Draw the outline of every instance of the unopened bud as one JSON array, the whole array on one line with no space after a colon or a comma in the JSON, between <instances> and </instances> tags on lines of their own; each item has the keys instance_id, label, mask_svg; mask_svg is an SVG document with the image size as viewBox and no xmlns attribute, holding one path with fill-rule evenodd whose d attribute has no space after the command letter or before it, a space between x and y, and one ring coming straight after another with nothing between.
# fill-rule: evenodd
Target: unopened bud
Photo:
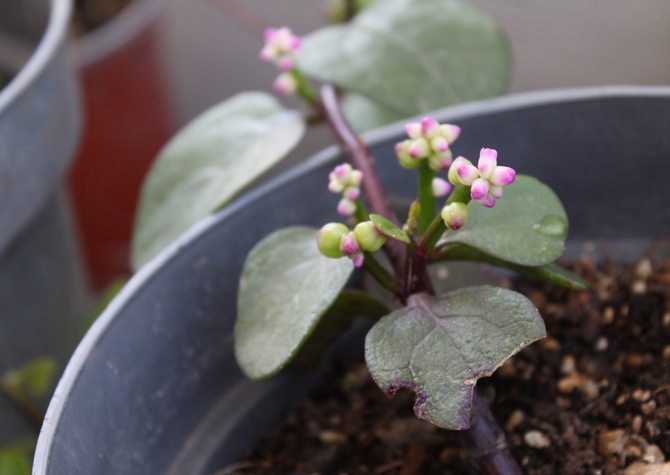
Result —
<instances>
[{"instance_id":1,"label":"unopened bud","mask_svg":"<svg viewBox=\"0 0 670 475\"><path fill-rule=\"evenodd\" d=\"M441 212L441 216L448 228L455 230L459 229L465 225L468 215L468 210L467 205L461 202L454 202L444 207Z\"/></svg>"},{"instance_id":2,"label":"unopened bud","mask_svg":"<svg viewBox=\"0 0 670 475\"><path fill-rule=\"evenodd\" d=\"M342 198L338 204L337 209L338 214L345 216L350 216L354 214L356 210L356 203L346 198Z\"/></svg>"},{"instance_id":3,"label":"unopened bud","mask_svg":"<svg viewBox=\"0 0 670 475\"><path fill-rule=\"evenodd\" d=\"M288 95L294 94L298 88L298 83L292 73L288 72L284 72L277 77L273 85L274 90L281 94Z\"/></svg>"},{"instance_id":4,"label":"unopened bud","mask_svg":"<svg viewBox=\"0 0 670 475\"><path fill-rule=\"evenodd\" d=\"M376 252L383 246L386 241L386 237L379 230L371 221L358 223L354 229L354 234L362 250L369 252Z\"/></svg>"},{"instance_id":5,"label":"unopened bud","mask_svg":"<svg viewBox=\"0 0 670 475\"><path fill-rule=\"evenodd\" d=\"M418 167L421 161L412 158L409 152L409 148L412 140L406 140L395 145L395 151L399 162L402 167L409 169Z\"/></svg>"},{"instance_id":6,"label":"unopened bud","mask_svg":"<svg viewBox=\"0 0 670 475\"><path fill-rule=\"evenodd\" d=\"M330 223L323 226L317 233L317 245L320 252L325 256L331 258L340 258L344 256L343 252L340 249L342 237L348 233L349 229L344 224L338 223Z\"/></svg>"},{"instance_id":7,"label":"unopened bud","mask_svg":"<svg viewBox=\"0 0 670 475\"><path fill-rule=\"evenodd\" d=\"M438 197L446 196L451 190L452 186L445 180L441 178L434 178L432 182L432 188L433 196Z\"/></svg>"},{"instance_id":8,"label":"unopened bud","mask_svg":"<svg viewBox=\"0 0 670 475\"><path fill-rule=\"evenodd\" d=\"M353 257L361 252L360 246L353 232L349 231L342 236L340 243L340 250L342 254L349 257Z\"/></svg>"}]
</instances>

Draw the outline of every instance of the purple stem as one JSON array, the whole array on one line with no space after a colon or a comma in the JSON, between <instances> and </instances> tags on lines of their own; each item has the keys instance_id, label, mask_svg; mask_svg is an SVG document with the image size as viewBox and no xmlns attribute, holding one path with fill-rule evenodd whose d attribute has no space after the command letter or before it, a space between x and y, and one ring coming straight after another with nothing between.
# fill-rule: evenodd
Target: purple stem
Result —
<instances>
[{"instance_id":1,"label":"purple stem","mask_svg":"<svg viewBox=\"0 0 670 475\"><path fill-rule=\"evenodd\" d=\"M485 475L522 475L522 472L509 450L504 433L495 420L486 399L479 391L475 389L473 400L473 408L470 429L462 432L466 455L477 462L480 472Z\"/></svg>"},{"instance_id":2,"label":"purple stem","mask_svg":"<svg viewBox=\"0 0 670 475\"><path fill-rule=\"evenodd\" d=\"M352 129L341 109L337 92L332 85L326 84L321 87L321 102L325 116L336 136L344 151L350 158L352 165L363 173L362 187L370 209L373 213L382 215L400 227L400 223L392 208L379 178L374 164L374 160L365 144ZM399 241L390 238L385 246L397 276L405 276L405 245Z\"/></svg>"}]
</instances>

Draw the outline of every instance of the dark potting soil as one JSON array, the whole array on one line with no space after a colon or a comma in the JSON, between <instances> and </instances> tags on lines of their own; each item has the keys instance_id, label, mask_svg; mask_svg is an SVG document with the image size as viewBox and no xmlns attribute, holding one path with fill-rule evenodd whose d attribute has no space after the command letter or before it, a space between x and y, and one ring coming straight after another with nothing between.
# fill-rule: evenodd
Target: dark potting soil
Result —
<instances>
[{"instance_id":1,"label":"dark potting soil","mask_svg":"<svg viewBox=\"0 0 670 475\"><path fill-rule=\"evenodd\" d=\"M80 36L99 27L116 15L128 4L133 0L75 0L75 6L71 26L72 31L74 35Z\"/></svg>"},{"instance_id":2,"label":"dark potting soil","mask_svg":"<svg viewBox=\"0 0 670 475\"><path fill-rule=\"evenodd\" d=\"M513 286L534 302L546 320L548 338L528 347L504 364L491 378L481 379L478 385L492 401L493 411L505 431L513 454L526 474L621 474L630 475L670 473L670 465L663 462L670 457L670 259L651 260L644 257L635 268L625 268L609 263L597 269L589 259L580 260L573 270L589 281L590 291L573 291L524 280ZM219 471L215 475L284 474L298 475L383 474L393 475L477 473L462 457L458 434L440 429L414 418L412 411L413 393L402 391L391 401L375 386L361 362L341 362L312 394L300 402L274 430L250 449L240 461Z\"/></svg>"}]
</instances>

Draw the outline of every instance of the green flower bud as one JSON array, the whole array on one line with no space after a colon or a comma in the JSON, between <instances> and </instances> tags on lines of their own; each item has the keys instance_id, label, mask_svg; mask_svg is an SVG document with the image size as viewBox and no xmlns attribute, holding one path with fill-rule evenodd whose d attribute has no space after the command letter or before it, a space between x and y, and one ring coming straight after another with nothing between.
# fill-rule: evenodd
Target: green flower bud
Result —
<instances>
[{"instance_id":1,"label":"green flower bud","mask_svg":"<svg viewBox=\"0 0 670 475\"><path fill-rule=\"evenodd\" d=\"M448 228L456 230L465 225L468 215L468 210L467 205L461 202L454 202L444 207L441 212L441 216Z\"/></svg>"},{"instance_id":2,"label":"green flower bud","mask_svg":"<svg viewBox=\"0 0 670 475\"><path fill-rule=\"evenodd\" d=\"M375 252L381 248L387 239L371 221L358 223L354 229L354 234L360 246L364 251L371 252Z\"/></svg>"},{"instance_id":3,"label":"green flower bud","mask_svg":"<svg viewBox=\"0 0 670 475\"><path fill-rule=\"evenodd\" d=\"M344 255L340 249L341 238L349 232L349 230L344 224L338 223L328 223L321 228L317 233L317 245L320 252L325 256L331 258L342 258Z\"/></svg>"}]
</instances>

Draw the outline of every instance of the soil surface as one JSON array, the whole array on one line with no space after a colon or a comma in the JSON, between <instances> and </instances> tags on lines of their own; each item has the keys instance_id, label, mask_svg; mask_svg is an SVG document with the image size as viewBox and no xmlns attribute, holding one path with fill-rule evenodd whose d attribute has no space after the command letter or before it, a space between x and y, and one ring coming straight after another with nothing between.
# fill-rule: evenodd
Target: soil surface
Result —
<instances>
[{"instance_id":1,"label":"soil surface","mask_svg":"<svg viewBox=\"0 0 670 475\"><path fill-rule=\"evenodd\" d=\"M71 28L73 33L77 36L82 35L101 26L117 14L128 4L134 0L75 0L75 7L72 20Z\"/></svg>"},{"instance_id":2,"label":"soil surface","mask_svg":"<svg viewBox=\"0 0 670 475\"><path fill-rule=\"evenodd\" d=\"M597 269L589 259L580 260L573 270L589 281L590 291L573 291L523 280L513 287L535 302L546 322L549 337L521 351L489 378L480 380L478 385L492 401L494 413L506 431L510 449L526 474L670 474L670 420L670 260L644 257L635 268L625 268L609 263ZM477 473L462 456L458 433L445 431L414 418L412 410L413 393L402 391L392 400L387 399L371 380L361 362L341 362L310 396L299 403L276 429L247 452L240 462L218 471L215 475L282 474L300 475L381 474L396 475Z\"/></svg>"}]
</instances>

